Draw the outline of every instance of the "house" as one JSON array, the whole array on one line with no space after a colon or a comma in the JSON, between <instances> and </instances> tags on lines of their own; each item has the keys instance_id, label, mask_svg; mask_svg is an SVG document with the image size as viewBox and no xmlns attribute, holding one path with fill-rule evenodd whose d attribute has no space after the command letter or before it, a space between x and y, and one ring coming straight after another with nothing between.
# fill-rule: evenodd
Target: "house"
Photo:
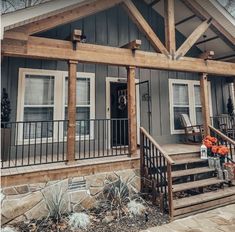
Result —
<instances>
[{"instance_id":1,"label":"house","mask_svg":"<svg viewBox=\"0 0 235 232\"><path fill-rule=\"evenodd\" d=\"M2 131L2 183L6 194L13 191L12 186L27 185L29 189L32 184L70 178L87 176L91 179L103 173L128 170L131 176L141 166L141 175L148 178L150 174L144 169L144 165L148 165L148 153L154 157L158 155L164 160L159 165L161 185L160 191L168 202L171 216L173 216L173 200L171 168L177 155L176 147L184 142L184 132L179 118L182 113L189 114L193 125L204 124L204 134L214 133L234 149L235 141L211 125L211 119L227 113L226 105L230 95L234 100L235 52L235 19L215 1L190 0L174 1L131 0L74 0L68 1L58 0L48 2L32 7L2 15L2 88L6 88L11 104L11 121L4 124ZM224 197L220 204L234 202L234 188L230 188L229 193L218 193L214 200L215 204ZM184 147L180 153L198 155L199 146ZM224 182L214 178L212 182L200 182L198 188ZM177 215L188 213L185 206L181 208ZM211 207L205 199L204 209ZM206 167L194 174L208 171ZM203 206L195 204L195 211ZM141 180L137 174L135 184ZM166 149L171 150L172 156L167 153ZM229 152L233 159L234 150ZM140 152L142 159L140 163Z\"/></svg>"}]
</instances>

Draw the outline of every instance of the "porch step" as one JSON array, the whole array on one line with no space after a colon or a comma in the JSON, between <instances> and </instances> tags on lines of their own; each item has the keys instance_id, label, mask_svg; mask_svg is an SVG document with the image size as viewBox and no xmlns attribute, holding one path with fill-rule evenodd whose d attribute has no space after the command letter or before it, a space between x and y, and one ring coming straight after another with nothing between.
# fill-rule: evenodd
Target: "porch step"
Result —
<instances>
[{"instance_id":1,"label":"porch step","mask_svg":"<svg viewBox=\"0 0 235 232\"><path fill-rule=\"evenodd\" d=\"M174 165L188 164L193 163L206 163L207 161L208 160L203 160L199 158L201 157L196 157L194 158L190 158L182 159L174 160Z\"/></svg>"},{"instance_id":2,"label":"porch step","mask_svg":"<svg viewBox=\"0 0 235 232\"><path fill-rule=\"evenodd\" d=\"M192 189L203 187L219 184L221 184L225 182L222 180L220 180L216 178L210 178L208 179L207 179L196 181L189 182L180 184L176 184L172 186L173 190L173 193L179 192L187 190Z\"/></svg>"},{"instance_id":3,"label":"porch step","mask_svg":"<svg viewBox=\"0 0 235 232\"><path fill-rule=\"evenodd\" d=\"M205 193L194 196L173 200L174 212L174 217L176 218L180 216L182 217L185 216L196 213L197 212L201 212L224 205L228 204L235 203L235 187L229 187L231 188L220 189L216 191L212 192Z\"/></svg>"},{"instance_id":4,"label":"porch step","mask_svg":"<svg viewBox=\"0 0 235 232\"><path fill-rule=\"evenodd\" d=\"M174 178L186 176L195 175L205 173L213 172L216 170L212 169L211 169L207 167L202 167L204 168L196 168L183 170L177 171L172 172L172 177Z\"/></svg>"},{"instance_id":5,"label":"porch step","mask_svg":"<svg viewBox=\"0 0 235 232\"><path fill-rule=\"evenodd\" d=\"M186 152L182 153L178 153L170 154L169 156L174 160L185 159L196 158L200 158L200 153L198 152Z\"/></svg>"}]
</instances>

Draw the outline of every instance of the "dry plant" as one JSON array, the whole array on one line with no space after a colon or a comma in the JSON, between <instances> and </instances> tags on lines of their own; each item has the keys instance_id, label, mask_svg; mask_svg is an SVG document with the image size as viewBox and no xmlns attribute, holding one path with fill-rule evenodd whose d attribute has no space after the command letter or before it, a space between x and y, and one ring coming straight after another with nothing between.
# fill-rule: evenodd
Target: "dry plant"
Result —
<instances>
[{"instance_id":1,"label":"dry plant","mask_svg":"<svg viewBox=\"0 0 235 232\"><path fill-rule=\"evenodd\" d=\"M68 224L70 225L72 229L83 229L87 230L87 229L90 224L90 219L88 214L81 212L79 213L73 213L73 214L69 216L69 220Z\"/></svg>"},{"instance_id":2,"label":"dry plant","mask_svg":"<svg viewBox=\"0 0 235 232\"><path fill-rule=\"evenodd\" d=\"M60 185L53 185L55 186L50 186L50 191L44 192L42 192L46 205L47 208L49 212L48 217L51 217L55 222L59 222L63 213L66 213L68 208L67 203L68 205L66 190L63 191L62 186Z\"/></svg>"}]
</instances>

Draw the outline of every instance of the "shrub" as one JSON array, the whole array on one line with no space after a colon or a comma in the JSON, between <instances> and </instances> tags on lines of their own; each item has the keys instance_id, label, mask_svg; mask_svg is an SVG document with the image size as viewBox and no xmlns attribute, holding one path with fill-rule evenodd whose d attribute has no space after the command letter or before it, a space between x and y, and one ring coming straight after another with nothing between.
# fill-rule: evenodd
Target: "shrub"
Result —
<instances>
[{"instance_id":1,"label":"shrub","mask_svg":"<svg viewBox=\"0 0 235 232\"><path fill-rule=\"evenodd\" d=\"M80 212L82 213L73 213L69 218L69 224L72 228L77 229L77 228L84 229L86 230L88 227L90 223L90 219L88 215L86 213Z\"/></svg>"},{"instance_id":2,"label":"shrub","mask_svg":"<svg viewBox=\"0 0 235 232\"><path fill-rule=\"evenodd\" d=\"M136 216L142 215L146 210L145 206L141 203L136 201L137 200L131 200L127 205L128 211L131 215Z\"/></svg>"},{"instance_id":3,"label":"shrub","mask_svg":"<svg viewBox=\"0 0 235 232\"><path fill-rule=\"evenodd\" d=\"M45 193L42 192L46 204L47 210L48 208L49 213L48 217L50 217L55 221L60 221L62 214L66 212L68 207L67 206L66 204L68 204L66 200L66 191L63 191L61 186L57 185L54 186L49 188L51 190Z\"/></svg>"}]
</instances>

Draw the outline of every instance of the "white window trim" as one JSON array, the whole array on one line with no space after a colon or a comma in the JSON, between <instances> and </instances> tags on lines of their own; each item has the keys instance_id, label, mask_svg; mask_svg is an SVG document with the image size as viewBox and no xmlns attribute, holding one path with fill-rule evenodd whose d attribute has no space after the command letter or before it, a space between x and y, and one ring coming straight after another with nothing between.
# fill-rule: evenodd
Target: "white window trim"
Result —
<instances>
[{"instance_id":1,"label":"white window trim","mask_svg":"<svg viewBox=\"0 0 235 232\"><path fill-rule=\"evenodd\" d=\"M173 84L187 84L188 86L189 105L189 109L190 119L192 122L192 124L196 124L196 120L195 115L196 117L195 104L195 96L193 88L194 85L199 85L200 87L200 81L193 80L173 79L169 79L169 95L170 115L170 125L171 133L172 135L177 134L183 134L185 133L184 130L175 130L174 127L174 118L173 99ZM208 88L209 102L209 106L210 116L212 116L212 108L211 89L211 84L209 80L208 82Z\"/></svg>"},{"instance_id":2,"label":"white window trim","mask_svg":"<svg viewBox=\"0 0 235 232\"><path fill-rule=\"evenodd\" d=\"M69 76L67 71L50 70L41 69L19 68L19 76L17 106L17 122L24 122L24 110L25 104L24 106L25 88L25 75L37 75L54 76L55 80L54 93L54 103L53 120L64 120L64 114L65 106L64 108L65 100L65 76ZM90 78L90 119L95 119L95 73L81 72L77 72L77 78ZM49 139L44 138L41 140L40 138L34 139L23 139L23 127L19 125L18 136L18 141L16 141L17 145L33 143L38 143L52 142L52 138L47 138ZM80 137L81 140L94 139L94 127L95 126L91 125L90 129L90 135ZM59 138L59 141L63 141L62 133L63 129L61 124L60 128L61 132L60 131L61 138ZM57 135L57 125L54 128L54 134ZM56 135L53 141L57 142L57 137ZM78 140L80 136L76 136L76 140ZM67 137L64 137L64 141L66 141Z\"/></svg>"}]
</instances>

